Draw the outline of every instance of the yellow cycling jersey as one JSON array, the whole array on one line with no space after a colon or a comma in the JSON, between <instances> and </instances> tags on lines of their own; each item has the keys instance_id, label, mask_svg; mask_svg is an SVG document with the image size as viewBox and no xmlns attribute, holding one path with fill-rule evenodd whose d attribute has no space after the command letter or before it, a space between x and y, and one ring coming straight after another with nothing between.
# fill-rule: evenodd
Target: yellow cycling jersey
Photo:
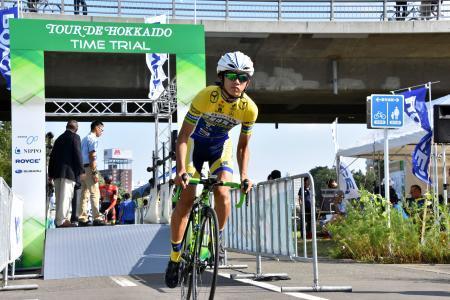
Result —
<instances>
[{"instance_id":1,"label":"yellow cycling jersey","mask_svg":"<svg viewBox=\"0 0 450 300\"><path fill-rule=\"evenodd\" d=\"M208 86L197 94L191 104L189 111L185 117L185 121L196 126L194 131L191 136L194 140L203 141L207 141L215 143L228 139L228 133L235 125L242 124L241 133L249 135L257 118L258 112L258 108L251 98L245 94L240 98L233 102L228 102L223 99L220 86Z\"/></svg>"}]
</instances>

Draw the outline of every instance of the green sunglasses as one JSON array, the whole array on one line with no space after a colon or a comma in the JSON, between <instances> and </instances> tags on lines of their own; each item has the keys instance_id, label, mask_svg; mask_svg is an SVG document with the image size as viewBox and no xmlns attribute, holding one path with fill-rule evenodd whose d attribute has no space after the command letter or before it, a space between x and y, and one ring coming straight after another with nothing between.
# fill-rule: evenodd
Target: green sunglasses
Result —
<instances>
[{"instance_id":1,"label":"green sunglasses","mask_svg":"<svg viewBox=\"0 0 450 300\"><path fill-rule=\"evenodd\" d=\"M248 74L229 73L228 73L225 73L224 76L228 79L232 81L235 81L237 78L241 84L242 83L247 82L250 78Z\"/></svg>"}]
</instances>

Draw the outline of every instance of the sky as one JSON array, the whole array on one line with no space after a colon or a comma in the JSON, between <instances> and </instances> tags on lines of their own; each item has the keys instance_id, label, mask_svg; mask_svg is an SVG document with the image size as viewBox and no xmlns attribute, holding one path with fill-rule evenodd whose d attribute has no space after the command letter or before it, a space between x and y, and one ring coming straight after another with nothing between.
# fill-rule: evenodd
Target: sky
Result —
<instances>
[{"instance_id":1,"label":"sky","mask_svg":"<svg viewBox=\"0 0 450 300\"><path fill-rule=\"evenodd\" d=\"M249 165L249 177L255 182L265 181L269 173L274 169L280 170L283 176L304 173L317 166L325 166L332 167L335 162L334 155L334 145L332 139L330 124L282 124L276 129L274 124L256 124L253 129L253 133L250 143L251 155ZM99 140L99 149L98 153L99 169L103 169L103 150L111 148L130 149L133 154L133 186L140 182L145 184L152 175L145 170L151 163L151 156L154 149L154 123L132 123L104 122L105 127L102 135ZM365 124L338 124L338 143L343 148L353 145L360 137L365 135L368 131ZM56 137L64 132L66 122L46 122L46 131L52 131ZM365 160L361 159L356 160L350 159L343 162L351 164L350 168L356 170L361 169L365 173ZM89 133L90 123L80 121L78 133L82 139ZM240 126L236 126L232 131L232 136L235 155ZM237 163L234 155L235 172L238 173Z\"/></svg>"}]
</instances>

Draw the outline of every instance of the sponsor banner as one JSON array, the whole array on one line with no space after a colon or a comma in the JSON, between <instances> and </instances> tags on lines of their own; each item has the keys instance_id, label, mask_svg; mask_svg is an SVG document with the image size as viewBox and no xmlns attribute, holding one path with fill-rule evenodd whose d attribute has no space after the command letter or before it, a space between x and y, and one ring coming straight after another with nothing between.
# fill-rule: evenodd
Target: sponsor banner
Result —
<instances>
[{"instance_id":1,"label":"sponsor banner","mask_svg":"<svg viewBox=\"0 0 450 300\"><path fill-rule=\"evenodd\" d=\"M45 49L49 51L94 52L135 53L204 53L204 29L202 25L169 24L161 24L84 22L26 19L11 20L15 36L26 36L26 39L20 39L12 38L10 48L32 50Z\"/></svg>"},{"instance_id":2,"label":"sponsor banner","mask_svg":"<svg viewBox=\"0 0 450 300\"><path fill-rule=\"evenodd\" d=\"M428 115L428 109L425 100L428 88L424 87L401 93L405 99L405 111L407 115L423 129L428 132L422 138L416 146L412 154L412 173L419 179L427 184L431 184L431 180L428 172L431 154L432 132Z\"/></svg>"},{"instance_id":3,"label":"sponsor banner","mask_svg":"<svg viewBox=\"0 0 450 300\"><path fill-rule=\"evenodd\" d=\"M23 247L23 200L19 197L13 193L13 198L11 212L10 238L10 262L14 262L16 260L22 255Z\"/></svg>"},{"instance_id":4,"label":"sponsor banner","mask_svg":"<svg viewBox=\"0 0 450 300\"><path fill-rule=\"evenodd\" d=\"M359 191L352 174L351 172L345 164L341 162L339 168L340 168L339 181L339 186L344 192L344 199L354 199L359 197Z\"/></svg>"},{"instance_id":5,"label":"sponsor banner","mask_svg":"<svg viewBox=\"0 0 450 300\"><path fill-rule=\"evenodd\" d=\"M426 131L429 132L431 131L431 128L428 116L428 111L425 99L428 90L425 86L421 88L416 89L402 93L400 94L404 96L405 108L405 113L414 121Z\"/></svg>"},{"instance_id":6,"label":"sponsor banner","mask_svg":"<svg viewBox=\"0 0 450 300\"><path fill-rule=\"evenodd\" d=\"M12 119L12 189L15 194L24 200L23 219L23 256L18 263L20 267L26 268L31 267L40 267L42 263L45 227L46 181L45 128L44 68L44 57L42 52L32 51L13 51L11 53L12 105L11 103Z\"/></svg>"},{"instance_id":7,"label":"sponsor banner","mask_svg":"<svg viewBox=\"0 0 450 300\"><path fill-rule=\"evenodd\" d=\"M11 88L11 83L10 78L11 78L10 55L10 28L9 24L11 18L17 18L18 14L18 10L17 7L12 8L0 10L0 20L1 18L0 27L0 48L1 56L0 67L0 71L1 75L5 78L6 83L6 87L9 91Z\"/></svg>"},{"instance_id":8,"label":"sponsor banner","mask_svg":"<svg viewBox=\"0 0 450 300\"><path fill-rule=\"evenodd\" d=\"M412 156L412 173L419 179L424 182L428 184L432 183L428 173L431 154L432 132L429 132L423 137L415 147Z\"/></svg>"}]
</instances>

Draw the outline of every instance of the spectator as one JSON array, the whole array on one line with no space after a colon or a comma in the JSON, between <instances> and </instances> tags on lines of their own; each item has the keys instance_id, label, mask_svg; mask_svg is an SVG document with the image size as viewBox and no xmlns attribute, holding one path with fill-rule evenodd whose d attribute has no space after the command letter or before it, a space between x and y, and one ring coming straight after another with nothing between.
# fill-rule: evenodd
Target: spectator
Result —
<instances>
[{"instance_id":1,"label":"spectator","mask_svg":"<svg viewBox=\"0 0 450 300\"><path fill-rule=\"evenodd\" d=\"M91 122L91 132L82 140L81 149L85 174L81 180L82 192L81 190L80 212L78 220L80 226L87 226L89 221L88 217L87 204L90 199L92 211L94 222L93 220L94 225L98 226L106 224L99 210L99 176L97 168L97 158L96 156L98 144L98 138L102 135L104 128L103 122L98 121Z\"/></svg>"},{"instance_id":2,"label":"spectator","mask_svg":"<svg viewBox=\"0 0 450 300\"><path fill-rule=\"evenodd\" d=\"M112 224L114 225L116 220L116 213L115 206L117 201L118 195L118 187L112 184L112 180L111 176L107 176L104 178L105 184L100 186L100 195L101 205L100 212L104 214L106 219Z\"/></svg>"},{"instance_id":3,"label":"spectator","mask_svg":"<svg viewBox=\"0 0 450 300\"><path fill-rule=\"evenodd\" d=\"M76 133L78 129L78 123L74 120L70 120L66 126L66 131L56 139L50 157L48 171L49 182L54 181L55 190L56 216L56 227L71 227L72 225L70 221L71 217L70 207L73 196L76 179L84 172L82 164L82 159L80 149L80 138Z\"/></svg>"},{"instance_id":4,"label":"spectator","mask_svg":"<svg viewBox=\"0 0 450 300\"><path fill-rule=\"evenodd\" d=\"M344 196L344 192L342 190L338 190L340 191L337 191L336 196L334 202L336 209L335 211L336 215L341 216L345 216L347 213L347 207L348 203Z\"/></svg>"},{"instance_id":5,"label":"spectator","mask_svg":"<svg viewBox=\"0 0 450 300\"><path fill-rule=\"evenodd\" d=\"M335 179L329 179L327 182L327 187L330 189L335 189L339 186L338 185Z\"/></svg>"},{"instance_id":6,"label":"spectator","mask_svg":"<svg viewBox=\"0 0 450 300\"><path fill-rule=\"evenodd\" d=\"M268 176L267 180L274 180L280 178L281 178L281 172L278 170L273 170Z\"/></svg>"},{"instance_id":7,"label":"spectator","mask_svg":"<svg viewBox=\"0 0 450 300\"><path fill-rule=\"evenodd\" d=\"M396 7L395 5L396 15L396 20L405 20L405 18L407 15L407 9L408 9L407 5L407 1L396 1Z\"/></svg>"},{"instance_id":8,"label":"spectator","mask_svg":"<svg viewBox=\"0 0 450 300\"><path fill-rule=\"evenodd\" d=\"M135 224L135 217L136 203L130 198L130 194L129 193L125 193L124 195L124 199L121 203L119 207L119 219L121 220L122 224Z\"/></svg>"},{"instance_id":9,"label":"spectator","mask_svg":"<svg viewBox=\"0 0 450 300\"><path fill-rule=\"evenodd\" d=\"M309 239L312 237L311 230L311 200L310 185L310 181L308 177L307 177L305 178L304 179L304 187L305 185L304 194L304 199L302 199L303 190L300 188L298 193L300 208L303 203L305 206L305 214L306 234L306 238ZM302 235L303 233L303 229L302 231Z\"/></svg>"},{"instance_id":10,"label":"spectator","mask_svg":"<svg viewBox=\"0 0 450 300\"><path fill-rule=\"evenodd\" d=\"M46 161L47 167L49 162L51 152L52 152L53 147L54 143L54 134L51 132L47 132L45 137L46 145Z\"/></svg>"},{"instance_id":11,"label":"spectator","mask_svg":"<svg viewBox=\"0 0 450 300\"><path fill-rule=\"evenodd\" d=\"M393 187L394 184L392 180L390 178L389 180L389 190L390 202L393 204L397 203L399 200L398 196L394 188ZM385 195L385 179L383 179L383 181L380 187L375 187L375 191L373 192L376 194L380 194L384 199Z\"/></svg>"},{"instance_id":12,"label":"spectator","mask_svg":"<svg viewBox=\"0 0 450 300\"><path fill-rule=\"evenodd\" d=\"M38 10L37 11L37 6L39 1L37 0L29 0L27 1L28 11L31 12L37 12Z\"/></svg>"},{"instance_id":13,"label":"spectator","mask_svg":"<svg viewBox=\"0 0 450 300\"><path fill-rule=\"evenodd\" d=\"M408 200L408 206L413 206L414 204L418 206L416 207L422 207L425 201L425 198L423 197L421 187L418 185L411 185L410 190L411 199L410 197Z\"/></svg>"},{"instance_id":14,"label":"spectator","mask_svg":"<svg viewBox=\"0 0 450 300\"><path fill-rule=\"evenodd\" d=\"M85 0L74 0L74 14L77 15L79 14L80 7L82 7L83 15L87 15L87 5Z\"/></svg>"},{"instance_id":15,"label":"spectator","mask_svg":"<svg viewBox=\"0 0 450 300\"><path fill-rule=\"evenodd\" d=\"M118 197L116 203L115 208L114 206L116 213L117 217L116 220L116 224L122 224L122 219L120 219L120 204L122 203L122 199Z\"/></svg>"}]
</instances>

